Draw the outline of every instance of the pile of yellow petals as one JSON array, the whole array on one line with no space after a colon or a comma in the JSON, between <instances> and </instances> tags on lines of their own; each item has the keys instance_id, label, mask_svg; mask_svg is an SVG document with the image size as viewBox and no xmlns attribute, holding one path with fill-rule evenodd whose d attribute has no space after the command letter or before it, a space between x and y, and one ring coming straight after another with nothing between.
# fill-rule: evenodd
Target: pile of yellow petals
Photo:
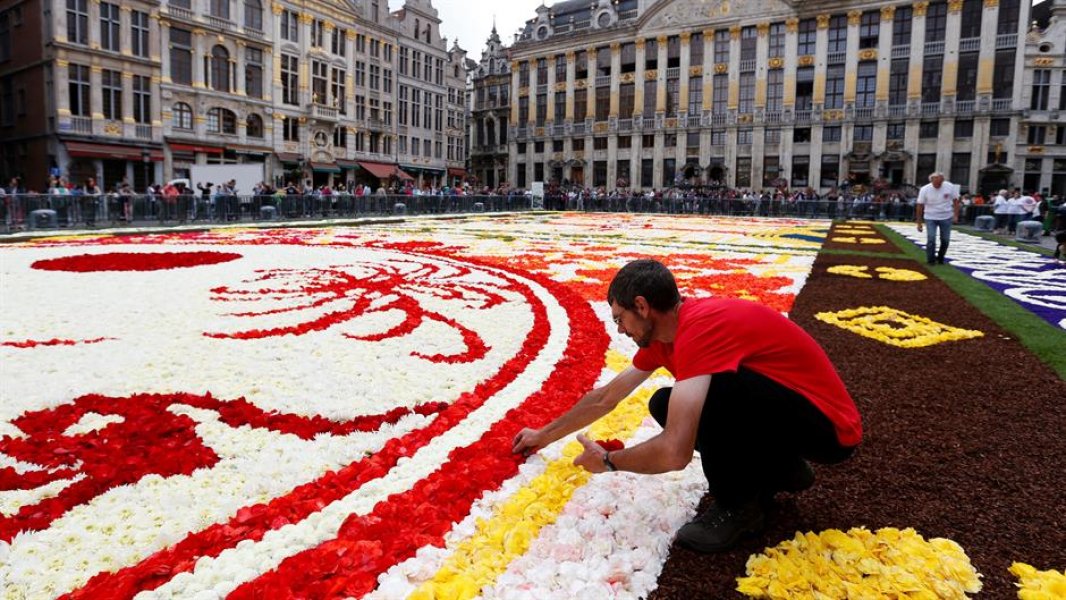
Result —
<instances>
[{"instance_id":1,"label":"pile of yellow petals","mask_svg":"<svg viewBox=\"0 0 1066 600\"><path fill-rule=\"evenodd\" d=\"M912 529L885 528L872 532L864 528L853 528L846 533L833 528L820 533L798 533L793 538L748 559L746 577L738 578L738 591L753 598L788 599L823 599L876 600L890 598L941 600L964 599L982 588L979 576L961 547L953 541L941 538L926 540Z\"/></svg>"},{"instance_id":2,"label":"pile of yellow petals","mask_svg":"<svg viewBox=\"0 0 1066 600\"><path fill-rule=\"evenodd\" d=\"M920 272L904 269L898 269L890 267L877 267L875 271L880 279L895 281L921 281L928 278ZM871 279L874 277L868 272L870 267L862 265L839 265L830 267L826 271L832 274L848 276L864 279Z\"/></svg>"},{"instance_id":3,"label":"pile of yellow petals","mask_svg":"<svg viewBox=\"0 0 1066 600\"><path fill-rule=\"evenodd\" d=\"M847 236L843 237L834 237L830 240L834 242L852 244L882 244L886 243L885 240L873 237L856 237Z\"/></svg>"},{"instance_id":4,"label":"pile of yellow petals","mask_svg":"<svg viewBox=\"0 0 1066 600\"><path fill-rule=\"evenodd\" d=\"M927 318L884 306L877 307L862 307L834 312L816 313L815 318L825 322L890 345L909 349L930 346L950 341L956 341L980 337L984 335L981 331L962 329L939 323Z\"/></svg>"},{"instance_id":5,"label":"pile of yellow petals","mask_svg":"<svg viewBox=\"0 0 1066 600\"><path fill-rule=\"evenodd\" d=\"M1020 579L1018 597L1022 600L1060 600L1066 597L1066 571L1060 572L1055 570L1039 571L1031 565L1015 562L1010 568L1010 572Z\"/></svg>"}]
</instances>

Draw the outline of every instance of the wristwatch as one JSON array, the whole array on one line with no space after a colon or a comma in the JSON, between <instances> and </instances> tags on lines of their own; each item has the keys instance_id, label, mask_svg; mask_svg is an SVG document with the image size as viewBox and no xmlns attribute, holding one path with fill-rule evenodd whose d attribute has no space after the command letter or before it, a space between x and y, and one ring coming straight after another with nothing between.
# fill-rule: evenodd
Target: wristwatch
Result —
<instances>
[{"instance_id":1,"label":"wristwatch","mask_svg":"<svg viewBox=\"0 0 1066 600\"><path fill-rule=\"evenodd\" d=\"M617 471L617 469L610 459L610 451L604 453L602 459L605 466L608 471L613 472Z\"/></svg>"}]
</instances>

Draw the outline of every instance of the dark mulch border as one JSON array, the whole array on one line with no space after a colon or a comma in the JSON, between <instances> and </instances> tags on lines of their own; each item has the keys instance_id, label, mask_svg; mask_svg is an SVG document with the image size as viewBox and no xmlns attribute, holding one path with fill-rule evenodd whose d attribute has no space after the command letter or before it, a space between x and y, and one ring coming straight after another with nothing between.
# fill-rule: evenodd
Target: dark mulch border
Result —
<instances>
[{"instance_id":1,"label":"dark mulch border","mask_svg":"<svg viewBox=\"0 0 1066 600\"><path fill-rule=\"evenodd\" d=\"M822 253L790 316L823 344L862 411L866 436L857 456L842 465L819 468L815 487L783 502L765 534L726 554L704 556L674 546L652 598L738 598L734 578L744 575L747 557L792 536L793 532L855 527L913 527L926 538L947 537L961 544L983 577L984 588L977 598L1016 598L1015 578L1007 570L1013 561L1026 562L1042 569L1066 567L1066 516L1063 479L1066 451L1066 383L995 324L936 278L907 283L860 279L829 274L825 269L838 263L926 270L915 262ZM877 305L888 306L957 327L984 331L985 337L910 350L892 347L816 320L814 313Z\"/></svg>"},{"instance_id":2,"label":"dark mulch border","mask_svg":"<svg viewBox=\"0 0 1066 600\"><path fill-rule=\"evenodd\" d=\"M871 222L871 224L850 222L834 222L830 231L823 245L823 249L878 253L879 254L894 255L901 254L902 251ZM883 240L883 244L857 244L830 241L835 237L858 237L854 234L846 232L837 233L839 228L847 229L856 227L863 228L869 228L871 232L861 236Z\"/></svg>"}]
</instances>

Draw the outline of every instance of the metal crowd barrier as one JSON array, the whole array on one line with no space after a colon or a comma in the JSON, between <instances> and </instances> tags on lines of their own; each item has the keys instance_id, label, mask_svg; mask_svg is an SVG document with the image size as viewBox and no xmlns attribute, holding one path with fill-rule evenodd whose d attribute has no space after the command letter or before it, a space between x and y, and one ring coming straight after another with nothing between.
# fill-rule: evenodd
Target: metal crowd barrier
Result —
<instances>
[{"instance_id":1,"label":"metal crowd barrier","mask_svg":"<svg viewBox=\"0 0 1066 600\"><path fill-rule=\"evenodd\" d=\"M194 224L219 224L239 222L286 221L361 218L378 216L528 211L533 207L530 197L523 195L385 195L355 196L340 193L329 196L307 195L257 195L204 197L200 195L183 195L171 200L151 195L115 196L94 196L23 194L3 196L0 205L0 227L4 233L29 230ZM605 197L569 198L549 195L544 201L544 210L592 212L616 212L825 219L849 219L907 221L914 219L914 206L906 203L857 203L851 197L840 200L785 201L753 199L712 194L672 198L613 195ZM971 224L980 216L992 214L992 207L971 205L962 207L960 222Z\"/></svg>"}]
</instances>

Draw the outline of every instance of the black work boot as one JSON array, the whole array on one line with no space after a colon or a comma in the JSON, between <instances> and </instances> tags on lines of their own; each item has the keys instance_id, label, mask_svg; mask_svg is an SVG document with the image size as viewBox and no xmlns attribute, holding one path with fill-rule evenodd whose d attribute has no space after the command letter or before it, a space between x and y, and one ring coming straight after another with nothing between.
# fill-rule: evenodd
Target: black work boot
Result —
<instances>
[{"instance_id":1,"label":"black work boot","mask_svg":"<svg viewBox=\"0 0 1066 600\"><path fill-rule=\"evenodd\" d=\"M723 552L729 550L741 539L747 535L760 533L764 527L765 519L763 509L757 499L737 507L724 509L716 502L705 512L681 528L678 532L676 540L681 546L698 552L707 553Z\"/></svg>"}]
</instances>

